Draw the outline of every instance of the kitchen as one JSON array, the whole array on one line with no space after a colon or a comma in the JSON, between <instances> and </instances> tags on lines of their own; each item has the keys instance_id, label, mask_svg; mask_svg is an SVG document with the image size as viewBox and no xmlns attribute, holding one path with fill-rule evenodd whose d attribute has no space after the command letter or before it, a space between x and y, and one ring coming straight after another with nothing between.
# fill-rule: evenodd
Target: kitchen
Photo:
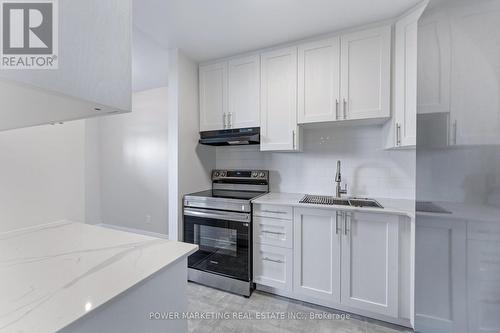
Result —
<instances>
[{"instance_id":1,"label":"kitchen","mask_svg":"<svg viewBox=\"0 0 500 333\"><path fill-rule=\"evenodd\" d=\"M0 332L242 332L301 332L315 330L330 332L499 332L498 320L498 218L500 212L497 150L500 124L496 88L498 50L488 48L500 39L496 31L499 6L491 1L382 1L375 7L371 2L321 1L280 4L184 1L57 1L53 15L59 19L53 52L59 52L56 70L0 69L0 161L2 166L0 200L0 273ZM474 117L465 111L479 104ZM480 81L485 87L471 94Z\"/></svg>"}]
</instances>

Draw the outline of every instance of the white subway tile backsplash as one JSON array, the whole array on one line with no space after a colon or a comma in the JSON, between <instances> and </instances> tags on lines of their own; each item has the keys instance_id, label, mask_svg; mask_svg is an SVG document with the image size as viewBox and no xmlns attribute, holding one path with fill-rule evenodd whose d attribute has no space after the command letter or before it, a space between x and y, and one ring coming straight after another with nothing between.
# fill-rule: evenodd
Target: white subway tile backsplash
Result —
<instances>
[{"instance_id":1,"label":"white subway tile backsplash","mask_svg":"<svg viewBox=\"0 0 500 333\"><path fill-rule=\"evenodd\" d=\"M387 151L382 149L382 129L378 126L362 126L360 127L338 127L315 129L304 129L304 139L303 151L299 153L261 152L257 146L218 147L216 151L217 161L217 168L246 169L270 169L271 191L325 194L333 194L335 190L334 180L337 160L342 160L342 172L343 182L348 184L349 195L413 199L415 195L415 150Z\"/></svg>"}]
</instances>

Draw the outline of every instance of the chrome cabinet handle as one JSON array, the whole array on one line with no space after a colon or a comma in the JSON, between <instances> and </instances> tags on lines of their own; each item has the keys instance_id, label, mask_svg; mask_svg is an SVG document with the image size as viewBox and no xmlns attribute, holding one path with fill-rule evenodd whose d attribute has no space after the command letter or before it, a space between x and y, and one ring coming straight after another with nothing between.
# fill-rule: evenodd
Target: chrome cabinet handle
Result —
<instances>
[{"instance_id":1,"label":"chrome cabinet handle","mask_svg":"<svg viewBox=\"0 0 500 333\"><path fill-rule=\"evenodd\" d=\"M337 120L339 119L339 101L340 100L336 99L336 109L335 113L336 111L335 115Z\"/></svg>"},{"instance_id":2,"label":"chrome cabinet handle","mask_svg":"<svg viewBox=\"0 0 500 333\"><path fill-rule=\"evenodd\" d=\"M285 214L288 212L278 211L266 210L262 210L260 211L268 213L281 214Z\"/></svg>"},{"instance_id":3,"label":"chrome cabinet handle","mask_svg":"<svg viewBox=\"0 0 500 333\"><path fill-rule=\"evenodd\" d=\"M344 120L348 118L346 116L347 112L347 102L345 98L343 98L343 116Z\"/></svg>"},{"instance_id":4,"label":"chrome cabinet handle","mask_svg":"<svg viewBox=\"0 0 500 333\"><path fill-rule=\"evenodd\" d=\"M340 211L339 213L337 210L336 215L336 232L337 236L339 234L339 230L341 231L339 227L338 219Z\"/></svg>"},{"instance_id":5,"label":"chrome cabinet handle","mask_svg":"<svg viewBox=\"0 0 500 333\"><path fill-rule=\"evenodd\" d=\"M348 235L349 232L350 234L350 221L348 221L348 217L349 219L350 217L349 213L344 213L344 235ZM349 228L348 226L349 224Z\"/></svg>"},{"instance_id":6,"label":"chrome cabinet handle","mask_svg":"<svg viewBox=\"0 0 500 333\"><path fill-rule=\"evenodd\" d=\"M396 144L397 146L401 146L401 126L398 122L396 125Z\"/></svg>"},{"instance_id":7,"label":"chrome cabinet handle","mask_svg":"<svg viewBox=\"0 0 500 333\"><path fill-rule=\"evenodd\" d=\"M281 260L273 259L266 257L262 258L263 261L267 261L271 262L278 263L282 264L285 263L285 262Z\"/></svg>"},{"instance_id":8,"label":"chrome cabinet handle","mask_svg":"<svg viewBox=\"0 0 500 333\"><path fill-rule=\"evenodd\" d=\"M277 232L262 230L261 233L271 234L276 235L285 235L285 233L281 232Z\"/></svg>"},{"instance_id":9,"label":"chrome cabinet handle","mask_svg":"<svg viewBox=\"0 0 500 333\"><path fill-rule=\"evenodd\" d=\"M457 143L457 120L454 120L453 125L453 144L456 145Z\"/></svg>"},{"instance_id":10,"label":"chrome cabinet handle","mask_svg":"<svg viewBox=\"0 0 500 333\"><path fill-rule=\"evenodd\" d=\"M293 150L297 149L296 148L296 143L295 145L296 137L295 130L292 130L293 140Z\"/></svg>"}]
</instances>

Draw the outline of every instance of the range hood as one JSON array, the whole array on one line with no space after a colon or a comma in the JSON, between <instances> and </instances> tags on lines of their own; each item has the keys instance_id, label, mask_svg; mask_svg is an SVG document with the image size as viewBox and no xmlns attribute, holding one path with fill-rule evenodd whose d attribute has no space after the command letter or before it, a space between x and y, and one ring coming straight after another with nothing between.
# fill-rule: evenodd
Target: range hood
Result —
<instances>
[{"instance_id":1,"label":"range hood","mask_svg":"<svg viewBox=\"0 0 500 333\"><path fill-rule=\"evenodd\" d=\"M260 127L251 127L253 128L232 129L222 130L208 131L200 132L200 138L199 142L200 144L216 146L243 145L260 144Z\"/></svg>"}]
</instances>

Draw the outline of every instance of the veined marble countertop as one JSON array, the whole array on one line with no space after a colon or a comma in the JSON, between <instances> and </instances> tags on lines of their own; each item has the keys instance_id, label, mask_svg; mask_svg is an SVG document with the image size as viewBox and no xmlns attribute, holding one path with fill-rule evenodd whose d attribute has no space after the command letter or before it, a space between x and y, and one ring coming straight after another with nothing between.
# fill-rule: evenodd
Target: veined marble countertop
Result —
<instances>
[{"instance_id":1,"label":"veined marble countertop","mask_svg":"<svg viewBox=\"0 0 500 333\"><path fill-rule=\"evenodd\" d=\"M305 194L293 193L278 193L272 192L252 200L253 204L260 204L281 205L297 207L323 209L337 209L345 211L352 211L376 213L404 215L412 219L415 217L415 201L411 200L403 199L371 198L377 200L384 208L355 207L338 205L329 205L307 204L298 202L305 196Z\"/></svg>"},{"instance_id":2,"label":"veined marble countertop","mask_svg":"<svg viewBox=\"0 0 500 333\"><path fill-rule=\"evenodd\" d=\"M194 245L141 235L80 223L62 221L0 234L0 332L56 332L152 275L192 253L198 248Z\"/></svg>"}]
</instances>

